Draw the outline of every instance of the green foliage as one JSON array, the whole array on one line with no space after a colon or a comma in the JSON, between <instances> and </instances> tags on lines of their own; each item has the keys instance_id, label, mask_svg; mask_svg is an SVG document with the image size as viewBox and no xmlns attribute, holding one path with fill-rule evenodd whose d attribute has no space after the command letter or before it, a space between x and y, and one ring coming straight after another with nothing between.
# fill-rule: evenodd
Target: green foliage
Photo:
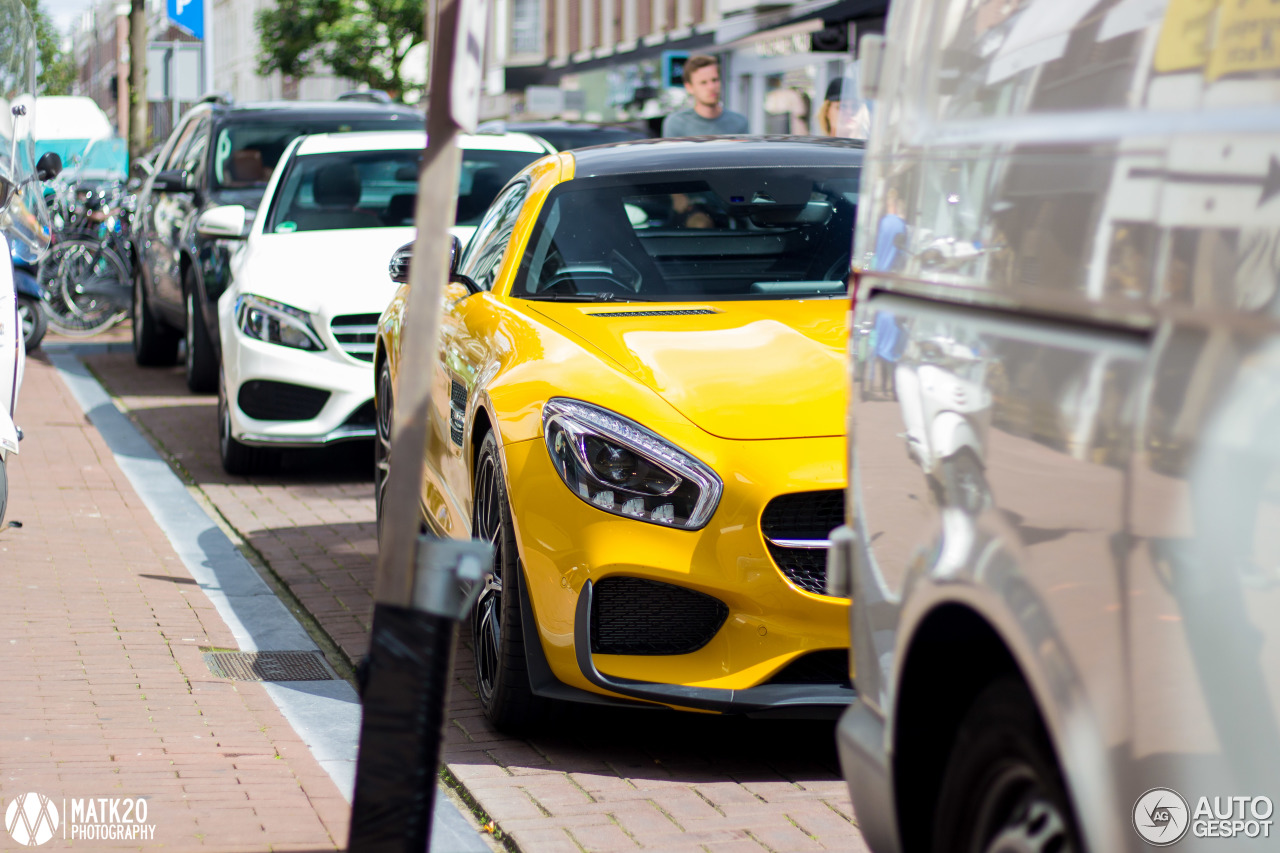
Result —
<instances>
[{"instance_id":1,"label":"green foliage","mask_svg":"<svg viewBox=\"0 0 1280 853\"><path fill-rule=\"evenodd\" d=\"M35 25L38 57L37 78L38 95L67 95L71 93L71 86L76 77L76 70L73 58L61 51L62 35L58 32L51 19L39 5L38 0L23 0Z\"/></svg>"},{"instance_id":2,"label":"green foliage","mask_svg":"<svg viewBox=\"0 0 1280 853\"><path fill-rule=\"evenodd\" d=\"M423 41L424 7L422 0L277 0L277 6L258 12L257 19L261 54L258 69L264 75L276 71L301 79L322 66L337 75L387 91L394 97L402 98L409 87L401 77L400 67L409 50Z\"/></svg>"}]
</instances>

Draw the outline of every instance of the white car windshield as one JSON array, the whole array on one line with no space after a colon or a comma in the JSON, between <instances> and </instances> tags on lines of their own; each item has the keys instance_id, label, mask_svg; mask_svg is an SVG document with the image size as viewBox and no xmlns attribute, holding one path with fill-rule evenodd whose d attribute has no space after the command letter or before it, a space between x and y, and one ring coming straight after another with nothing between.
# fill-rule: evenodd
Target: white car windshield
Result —
<instances>
[{"instance_id":1,"label":"white car windshield","mask_svg":"<svg viewBox=\"0 0 1280 853\"><path fill-rule=\"evenodd\" d=\"M393 150L304 155L296 158L276 195L266 227L268 234L338 229L412 226L416 201L420 150ZM458 226L475 226L496 194L515 173L541 155L535 152L492 150L464 150L455 220Z\"/></svg>"}]
</instances>

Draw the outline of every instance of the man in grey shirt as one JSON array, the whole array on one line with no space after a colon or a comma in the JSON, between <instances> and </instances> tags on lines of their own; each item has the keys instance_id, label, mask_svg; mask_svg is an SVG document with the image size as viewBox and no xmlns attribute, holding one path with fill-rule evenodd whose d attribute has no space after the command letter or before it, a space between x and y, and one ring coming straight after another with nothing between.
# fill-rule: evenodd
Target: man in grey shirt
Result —
<instances>
[{"instance_id":1,"label":"man in grey shirt","mask_svg":"<svg viewBox=\"0 0 1280 853\"><path fill-rule=\"evenodd\" d=\"M684 87L693 99L693 107L677 111L665 118L662 127L662 137L674 137L743 134L747 133L748 125L746 117L738 113L725 110L721 104L721 84L719 64L716 58L706 55L693 55L687 60L683 69Z\"/></svg>"}]
</instances>

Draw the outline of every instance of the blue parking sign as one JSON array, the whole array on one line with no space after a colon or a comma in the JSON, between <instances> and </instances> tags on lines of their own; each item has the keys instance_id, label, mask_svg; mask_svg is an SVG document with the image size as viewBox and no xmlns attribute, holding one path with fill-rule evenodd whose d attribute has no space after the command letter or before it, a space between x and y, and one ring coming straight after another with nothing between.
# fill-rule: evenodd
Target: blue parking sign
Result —
<instances>
[{"instance_id":1,"label":"blue parking sign","mask_svg":"<svg viewBox=\"0 0 1280 853\"><path fill-rule=\"evenodd\" d=\"M167 11L170 20L190 33L197 39L203 39L204 13L204 0L168 0Z\"/></svg>"}]
</instances>

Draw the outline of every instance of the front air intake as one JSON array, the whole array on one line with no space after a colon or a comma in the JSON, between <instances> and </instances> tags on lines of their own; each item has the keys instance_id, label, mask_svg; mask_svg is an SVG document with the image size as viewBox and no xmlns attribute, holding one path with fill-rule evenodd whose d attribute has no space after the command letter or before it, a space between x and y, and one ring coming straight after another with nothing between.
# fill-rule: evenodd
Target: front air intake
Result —
<instances>
[{"instance_id":1,"label":"front air intake","mask_svg":"<svg viewBox=\"0 0 1280 853\"><path fill-rule=\"evenodd\" d=\"M633 577L608 577L594 584L591 621L591 644L593 653L627 655L674 655L694 652L706 645L716 634L727 618L728 607L712 596L672 584Z\"/></svg>"},{"instance_id":2,"label":"front air intake","mask_svg":"<svg viewBox=\"0 0 1280 853\"><path fill-rule=\"evenodd\" d=\"M842 490L825 490L782 495L770 501L762 516L761 526L770 555L788 580L808 592L824 595L826 587L826 561L830 531L844 523L844 494Z\"/></svg>"},{"instance_id":3,"label":"front air intake","mask_svg":"<svg viewBox=\"0 0 1280 853\"><path fill-rule=\"evenodd\" d=\"M261 420L290 421L310 420L320 413L330 396L329 391L294 384L267 380L251 380L241 385L237 397L237 402L242 412L248 417Z\"/></svg>"}]
</instances>

